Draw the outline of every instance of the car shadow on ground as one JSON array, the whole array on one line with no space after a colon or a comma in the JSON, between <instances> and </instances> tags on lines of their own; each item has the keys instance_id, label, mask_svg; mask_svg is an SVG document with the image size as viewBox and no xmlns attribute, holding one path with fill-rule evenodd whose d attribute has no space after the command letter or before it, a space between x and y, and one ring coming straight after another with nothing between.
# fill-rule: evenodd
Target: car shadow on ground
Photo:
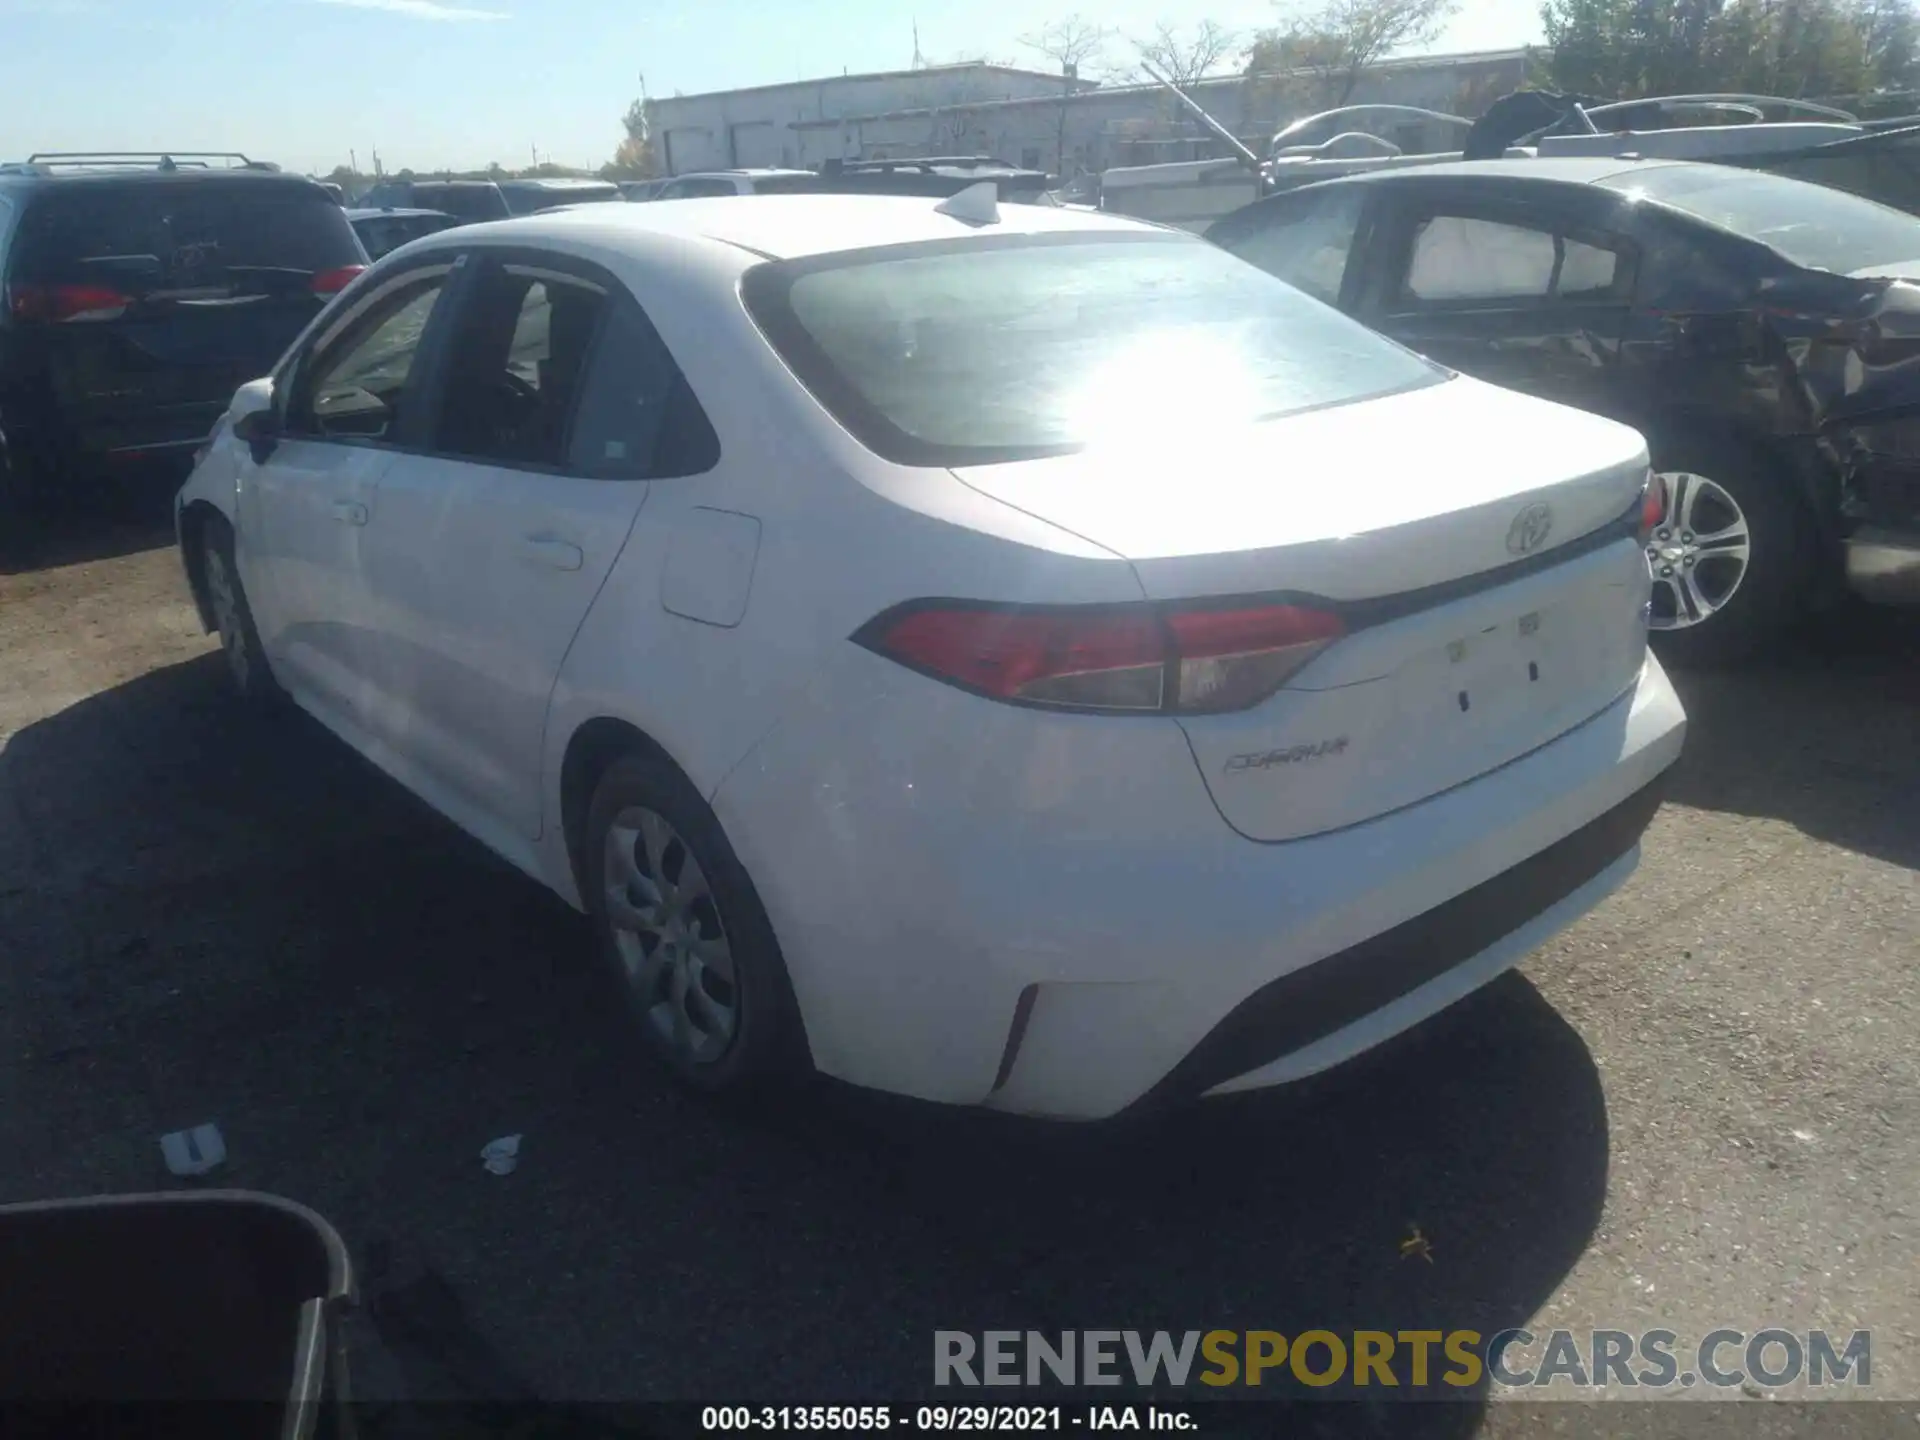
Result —
<instances>
[{"instance_id":1,"label":"car shadow on ground","mask_svg":"<svg viewBox=\"0 0 1920 1440\"><path fill-rule=\"evenodd\" d=\"M1670 672L1690 716L1685 754L1674 772L1668 798L1689 807L1784 820L1811 836L1903 866L1920 869L1920 658L1920 614L1851 605L1811 626L1803 638L1756 664L1730 671Z\"/></svg>"},{"instance_id":2,"label":"car shadow on ground","mask_svg":"<svg viewBox=\"0 0 1920 1440\"><path fill-rule=\"evenodd\" d=\"M0 970L0 1141L7 1199L168 1187L155 1137L207 1119L221 1124L231 1154L221 1182L282 1193L320 1208L403 1295L429 1272L458 1300L440 1343L363 1328L373 1374L430 1394L462 1345L538 1394L569 1399L838 1400L929 1395L936 1330L1495 1330L1527 1321L1577 1261L1600 1219L1609 1163L1601 1081L1582 1041L1525 980L1512 975L1360 1062L1297 1086L1093 1128L1054 1125L887 1099L822 1082L748 1114L702 1105L665 1088L637 1052L574 914L435 819L299 715L263 724L227 702L217 655L142 676L19 731L0 757ZM1485 1381L1445 1405L1306 1408L1289 1427L1332 1434L1468 1434L1480 1423ZM489 1138L524 1134L520 1170L490 1177L477 1155Z\"/></svg>"}]
</instances>

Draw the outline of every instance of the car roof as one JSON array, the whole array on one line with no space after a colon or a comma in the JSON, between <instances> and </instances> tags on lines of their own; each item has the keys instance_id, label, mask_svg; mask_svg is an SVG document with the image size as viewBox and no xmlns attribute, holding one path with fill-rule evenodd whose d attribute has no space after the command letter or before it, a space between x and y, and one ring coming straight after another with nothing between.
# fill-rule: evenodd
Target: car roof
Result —
<instances>
[{"instance_id":1,"label":"car roof","mask_svg":"<svg viewBox=\"0 0 1920 1440\"><path fill-rule=\"evenodd\" d=\"M1096 212L1009 203L1000 205L998 224L975 226L939 211L939 198L832 194L793 194L663 200L643 206L590 206L461 229L458 235L467 240L510 237L525 243L577 239L619 248L623 237L667 236L704 240L748 251L768 259L784 260L891 245L990 235L1058 233L1156 233L1196 241L1198 237L1141 221Z\"/></svg>"},{"instance_id":2,"label":"car roof","mask_svg":"<svg viewBox=\"0 0 1920 1440\"><path fill-rule=\"evenodd\" d=\"M345 214L350 221L383 217L403 217L456 218L443 211L426 208L394 207L346 208Z\"/></svg>"},{"instance_id":3,"label":"car roof","mask_svg":"<svg viewBox=\"0 0 1920 1440\"><path fill-rule=\"evenodd\" d=\"M1479 178L1546 181L1586 185L1653 169L1703 163L1695 161L1609 157L1573 157L1513 158L1385 167L1327 179L1317 184L1361 183L1374 184L1414 178Z\"/></svg>"},{"instance_id":4,"label":"car roof","mask_svg":"<svg viewBox=\"0 0 1920 1440\"><path fill-rule=\"evenodd\" d=\"M322 182L303 176L268 170L197 168L186 167L169 171L147 168L103 169L74 172L53 172L21 166L0 165L0 184L20 188L47 188L61 193L116 189L132 185L144 187L188 186L222 184L243 186L309 190L324 196L328 194Z\"/></svg>"},{"instance_id":5,"label":"car roof","mask_svg":"<svg viewBox=\"0 0 1920 1440\"><path fill-rule=\"evenodd\" d=\"M806 175L811 176L818 173L811 170L776 167L749 167L687 172L664 178L655 183L664 184L681 179L724 178L753 178L775 176Z\"/></svg>"},{"instance_id":6,"label":"car roof","mask_svg":"<svg viewBox=\"0 0 1920 1440\"><path fill-rule=\"evenodd\" d=\"M587 177L529 177L525 178L509 178L496 182L502 186L536 187L549 189L598 188L610 186L613 182Z\"/></svg>"}]
</instances>

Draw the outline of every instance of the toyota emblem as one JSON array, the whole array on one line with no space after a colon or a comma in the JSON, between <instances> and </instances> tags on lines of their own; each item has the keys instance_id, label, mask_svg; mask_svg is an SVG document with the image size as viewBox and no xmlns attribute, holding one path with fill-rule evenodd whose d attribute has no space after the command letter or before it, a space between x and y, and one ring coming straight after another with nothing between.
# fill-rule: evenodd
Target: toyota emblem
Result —
<instances>
[{"instance_id":1,"label":"toyota emblem","mask_svg":"<svg viewBox=\"0 0 1920 1440\"><path fill-rule=\"evenodd\" d=\"M1546 540L1552 530L1553 512L1546 503L1537 503L1528 506L1517 515L1510 526L1506 542L1508 550L1514 555L1526 555L1538 549Z\"/></svg>"}]
</instances>

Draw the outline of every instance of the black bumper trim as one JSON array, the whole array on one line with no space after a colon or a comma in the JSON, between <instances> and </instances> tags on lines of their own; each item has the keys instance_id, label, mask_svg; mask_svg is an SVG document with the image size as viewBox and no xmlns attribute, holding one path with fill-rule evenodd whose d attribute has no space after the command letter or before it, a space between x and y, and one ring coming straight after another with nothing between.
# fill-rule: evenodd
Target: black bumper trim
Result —
<instances>
[{"instance_id":1,"label":"black bumper trim","mask_svg":"<svg viewBox=\"0 0 1920 1440\"><path fill-rule=\"evenodd\" d=\"M1542 851L1460 895L1367 940L1272 981L1235 1007L1145 1098L1146 1102L1195 1096L1299 1050L1367 1016L1486 950L1599 875L1636 845L1664 797L1664 775L1597 818Z\"/></svg>"}]
</instances>

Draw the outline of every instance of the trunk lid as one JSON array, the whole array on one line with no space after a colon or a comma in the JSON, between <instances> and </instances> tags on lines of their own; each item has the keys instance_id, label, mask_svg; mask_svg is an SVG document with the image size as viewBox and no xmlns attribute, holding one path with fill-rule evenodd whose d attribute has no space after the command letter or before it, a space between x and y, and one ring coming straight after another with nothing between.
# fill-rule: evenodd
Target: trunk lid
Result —
<instances>
[{"instance_id":1,"label":"trunk lid","mask_svg":"<svg viewBox=\"0 0 1920 1440\"><path fill-rule=\"evenodd\" d=\"M1465 379L1195 440L1160 453L1084 454L957 471L966 483L1127 557L1150 600L1288 594L1327 604L1345 617L1350 633L1311 661L1266 701L1242 712L1180 717L1202 776L1226 821L1251 839L1281 842L1351 825L1434 795L1531 751L1605 708L1631 684L1645 657L1646 564L1629 519L1647 472L1645 445L1635 432L1602 418Z\"/></svg>"}]
</instances>

